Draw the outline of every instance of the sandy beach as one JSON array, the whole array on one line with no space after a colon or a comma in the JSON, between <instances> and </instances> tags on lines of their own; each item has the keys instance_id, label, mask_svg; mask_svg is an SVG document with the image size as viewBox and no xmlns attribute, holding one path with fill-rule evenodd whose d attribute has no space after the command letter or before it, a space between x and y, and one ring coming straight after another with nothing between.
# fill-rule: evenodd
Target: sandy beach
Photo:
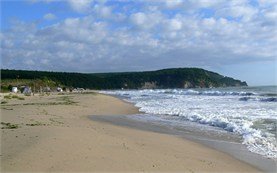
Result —
<instances>
[{"instance_id":1,"label":"sandy beach","mask_svg":"<svg viewBox=\"0 0 277 173\"><path fill-rule=\"evenodd\" d=\"M259 170L248 164L235 159L227 154L207 147L201 144L180 138L175 136L136 129L91 120L87 116L94 115L100 115L102 116L134 114L138 113L138 109L132 105L121 100L110 96L89 92L91 93L65 94L61 95L55 94L50 95L20 96L25 99L12 98L8 99L3 99L3 93L1 96L1 102L6 101L6 103L1 104L1 128L1 151L1 172L98 172L102 171L109 172L115 171L134 172L154 172L158 171L177 172L259 172ZM9 129L13 124L18 128Z\"/></svg>"}]
</instances>

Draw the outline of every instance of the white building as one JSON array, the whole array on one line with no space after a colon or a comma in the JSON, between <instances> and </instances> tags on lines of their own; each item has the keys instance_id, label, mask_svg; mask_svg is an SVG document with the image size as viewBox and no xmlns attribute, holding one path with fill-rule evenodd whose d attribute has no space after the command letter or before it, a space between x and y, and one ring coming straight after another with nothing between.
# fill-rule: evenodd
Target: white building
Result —
<instances>
[{"instance_id":1,"label":"white building","mask_svg":"<svg viewBox=\"0 0 277 173\"><path fill-rule=\"evenodd\" d=\"M13 93L17 93L18 92L18 88L16 87L12 87L12 91Z\"/></svg>"},{"instance_id":2,"label":"white building","mask_svg":"<svg viewBox=\"0 0 277 173\"><path fill-rule=\"evenodd\" d=\"M63 89L61 87L57 87L57 91L59 92L63 92Z\"/></svg>"},{"instance_id":3,"label":"white building","mask_svg":"<svg viewBox=\"0 0 277 173\"><path fill-rule=\"evenodd\" d=\"M27 86L25 86L23 92L24 95L31 95L32 93L31 87Z\"/></svg>"}]
</instances>

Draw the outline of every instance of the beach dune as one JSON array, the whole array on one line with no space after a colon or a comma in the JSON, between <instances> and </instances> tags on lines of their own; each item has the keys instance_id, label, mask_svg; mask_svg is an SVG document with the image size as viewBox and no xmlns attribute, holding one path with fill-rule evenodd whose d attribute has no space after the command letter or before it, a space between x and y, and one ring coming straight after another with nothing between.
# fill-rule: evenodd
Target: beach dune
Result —
<instances>
[{"instance_id":1,"label":"beach dune","mask_svg":"<svg viewBox=\"0 0 277 173\"><path fill-rule=\"evenodd\" d=\"M91 92L92 93L58 95L54 94L47 96L37 96L24 97L24 100L12 99L1 105L1 122L15 124L19 127L15 129L1 129L1 172L65 172L69 171L78 172L120 171L135 172L140 172L145 171L150 172L159 171L202 172L258 172L260 171L250 165L235 159L227 154L207 147L197 143L170 135L129 128L91 120L87 116L94 115L117 115L134 114L139 113L136 107L117 98ZM2 127L7 127L2 123Z\"/></svg>"}]
</instances>

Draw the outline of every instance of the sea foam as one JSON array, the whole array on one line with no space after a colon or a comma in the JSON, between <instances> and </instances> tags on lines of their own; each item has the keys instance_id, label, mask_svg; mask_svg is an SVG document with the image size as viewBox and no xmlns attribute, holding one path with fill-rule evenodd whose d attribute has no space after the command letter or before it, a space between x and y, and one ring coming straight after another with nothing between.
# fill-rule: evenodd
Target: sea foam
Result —
<instances>
[{"instance_id":1,"label":"sea foam","mask_svg":"<svg viewBox=\"0 0 277 173\"><path fill-rule=\"evenodd\" d=\"M242 143L245 144L250 151L257 153L269 158L277 158L276 132L277 110L277 98L273 97L266 97L261 93L244 89L239 90L230 88L222 90L200 89L196 90L190 89L175 89L153 90L130 90L104 91L101 93L111 94L126 98L129 101L133 103L140 108L140 111L149 114L173 115L183 117L182 120L190 121L205 125L213 126L242 136ZM257 122L261 122L265 123L269 122L272 124L257 124ZM268 128L267 127L273 128L273 130Z\"/></svg>"}]
</instances>

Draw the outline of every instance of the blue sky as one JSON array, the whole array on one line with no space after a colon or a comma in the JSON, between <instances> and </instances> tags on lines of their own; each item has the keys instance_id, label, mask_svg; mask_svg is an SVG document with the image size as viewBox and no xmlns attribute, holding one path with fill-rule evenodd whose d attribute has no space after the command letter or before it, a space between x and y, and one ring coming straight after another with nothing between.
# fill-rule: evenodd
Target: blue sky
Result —
<instances>
[{"instance_id":1,"label":"blue sky","mask_svg":"<svg viewBox=\"0 0 277 173\"><path fill-rule=\"evenodd\" d=\"M139 71L178 67L198 67L217 72L224 75L246 81L250 85L277 85L277 21L277 2L273 0L155 0L117 0L28 0L23 1L1 0L1 68L57 71L92 72Z\"/></svg>"}]
</instances>

